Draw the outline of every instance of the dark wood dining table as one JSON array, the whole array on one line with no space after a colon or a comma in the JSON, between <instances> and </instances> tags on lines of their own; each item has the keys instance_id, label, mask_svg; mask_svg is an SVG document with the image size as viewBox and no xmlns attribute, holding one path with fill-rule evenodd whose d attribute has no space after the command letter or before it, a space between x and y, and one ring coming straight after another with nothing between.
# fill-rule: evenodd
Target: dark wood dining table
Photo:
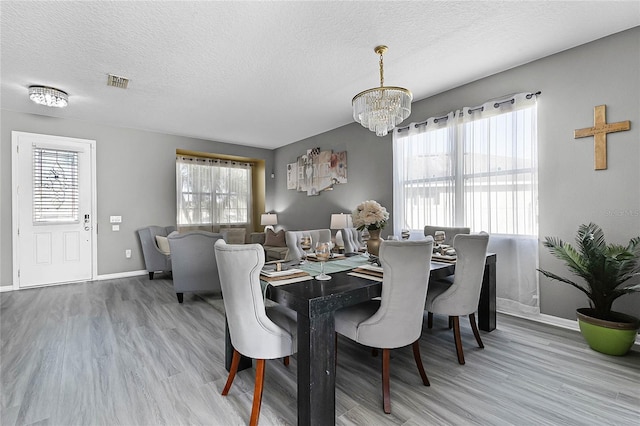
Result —
<instances>
[{"instance_id":1,"label":"dark wood dining table","mask_svg":"<svg viewBox=\"0 0 640 426\"><path fill-rule=\"evenodd\" d=\"M297 393L298 425L335 425L335 333L334 312L339 309L366 301L381 295L381 282L353 276L345 271L331 274L332 279L328 281L311 280L278 286L268 286L267 297L297 312L298 351L297 356ZM496 328L496 254L488 254L486 261L478 310L478 322L480 330L491 331ZM455 264L432 262L430 279L444 278L455 273ZM230 368L232 349L227 328L225 367ZM243 358L238 369L251 368L251 359Z\"/></svg>"}]
</instances>

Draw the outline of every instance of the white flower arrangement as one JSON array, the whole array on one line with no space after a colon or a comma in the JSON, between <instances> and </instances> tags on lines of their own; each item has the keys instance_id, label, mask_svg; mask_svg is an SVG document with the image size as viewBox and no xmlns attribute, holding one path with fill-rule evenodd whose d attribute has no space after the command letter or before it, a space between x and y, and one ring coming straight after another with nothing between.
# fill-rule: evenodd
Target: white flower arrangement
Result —
<instances>
[{"instance_id":1,"label":"white flower arrangement","mask_svg":"<svg viewBox=\"0 0 640 426\"><path fill-rule=\"evenodd\" d=\"M389 214L386 209L377 202L373 200L367 200L358 205L355 210L353 210L352 215L353 225L359 230L375 230L384 228L389 218Z\"/></svg>"}]
</instances>

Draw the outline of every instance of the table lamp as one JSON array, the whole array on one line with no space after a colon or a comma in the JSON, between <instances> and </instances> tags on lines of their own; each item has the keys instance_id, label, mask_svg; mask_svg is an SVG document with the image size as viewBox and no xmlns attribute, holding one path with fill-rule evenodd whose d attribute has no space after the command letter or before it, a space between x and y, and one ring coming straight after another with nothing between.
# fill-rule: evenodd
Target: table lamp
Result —
<instances>
[{"instance_id":1,"label":"table lamp","mask_svg":"<svg viewBox=\"0 0 640 426\"><path fill-rule=\"evenodd\" d=\"M266 227L264 228L266 232L266 229L270 229L274 232L275 232L274 225L277 225L277 214L267 213L261 215L261 225Z\"/></svg>"},{"instance_id":2,"label":"table lamp","mask_svg":"<svg viewBox=\"0 0 640 426\"><path fill-rule=\"evenodd\" d=\"M339 213L341 214L332 214L331 216L330 229L337 229L338 231L336 232L335 239L336 245L339 247L344 247L344 241L342 236L341 229L348 228L352 226L351 215L349 214Z\"/></svg>"}]
</instances>

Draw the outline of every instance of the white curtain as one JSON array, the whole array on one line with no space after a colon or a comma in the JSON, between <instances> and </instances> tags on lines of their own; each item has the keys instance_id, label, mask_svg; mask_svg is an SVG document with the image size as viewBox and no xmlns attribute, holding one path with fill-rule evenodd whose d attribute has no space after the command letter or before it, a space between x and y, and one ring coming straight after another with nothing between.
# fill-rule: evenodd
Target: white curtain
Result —
<instances>
[{"instance_id":1,"label":"white curtain","mask_svg":"<svg viewBox=\"0 0 640 426\"><path fill-rule=\"evenodd\" d=\"M443 116L394 130L393 140L394 160L394 230L405 229L418 233L426 225L455 226L468 226L474 232L485 231L490 233L489 251L496 253L498 257L497 280L498 308L504 311L539 313L538 299L537 172L537 145L536 94L522 93L490 101L475 107L466 107Z\"/></svg>"},{"instance_id":2,"label":"white curtain","mask_svg":"<svg viewBox=\"0 0 640 426\"><path fill-rule=\"evenodd\" d=\"M250 225L251 219L251 164L227 160L211 159L183 156L177 156L176 163L177 225L219 225L223 226L240 225Z\"/></svg>"},{"instance_id":3,"label":"white curtain","mask_svg":"<svg viewBox=\"0 0 640 426\"><path fill-rule=\"evenodd\" d=\"M427 224L437 224L443 226L454 226L454 218L449 213L455 210L455 181L457 165L455 156L456 150L456 127L449 125L454 119L454 112L442 117L431 118L424 123L410 125L400 138L394 131L394 215L394 232L398 233L403 230L413 231L422 230Z\"/></svg>"}]
</instances>

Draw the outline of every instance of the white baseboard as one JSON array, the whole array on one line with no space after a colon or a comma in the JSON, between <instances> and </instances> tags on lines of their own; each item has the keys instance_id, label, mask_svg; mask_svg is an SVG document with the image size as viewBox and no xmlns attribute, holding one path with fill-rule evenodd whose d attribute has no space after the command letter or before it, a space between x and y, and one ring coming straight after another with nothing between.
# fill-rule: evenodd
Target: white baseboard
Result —
<instances>
[{"instance_id":1,"label":"white baseboard","mask_svg":"<svg viewBox=\"0 0 640 426\"><path fill-rule=\"evenodd\" d=\"M100 281L113 279L134 277L137 276L147 275L149 273L145 270L138 270L136 271L132 271L110 274L99 275L93 280L88 281ZM0 287L0 292L7 292L15 290L13 285L5 285ZM51 286L59 284L51 284L47 285L30 287L28 288L38 288ZM70 282L68 283L61 283L64 284L72 284L76 282Z\"/></svg>"},{"instance_id":2,"label":"white baseboard","mask_svg":"<svg viewBox=\"0 0 640 426\"><path fill-rule=\"evenodd\" d=\"M118 273L99 275L96 277L96 281L106 280L131 277L143 275L147 275L149 273L145 270L139 270L135 271L131 271Z\"/></svg>"},{"instance_id":3,"label":"white baseboard","mask_svg":"<svg viewBox=\"0 0 640 426\"><path fill-rule=\"evenodd\" d=\"M524 314L512 312L503 311L499 310L499 313L512 316L526 319L557 327L571 330L580 332L579 326L577 320L570 320L565 318L557 317L545 314ZM640 334L636 336L635 345L640 346Z\"/></svg>"}]
</instances>

